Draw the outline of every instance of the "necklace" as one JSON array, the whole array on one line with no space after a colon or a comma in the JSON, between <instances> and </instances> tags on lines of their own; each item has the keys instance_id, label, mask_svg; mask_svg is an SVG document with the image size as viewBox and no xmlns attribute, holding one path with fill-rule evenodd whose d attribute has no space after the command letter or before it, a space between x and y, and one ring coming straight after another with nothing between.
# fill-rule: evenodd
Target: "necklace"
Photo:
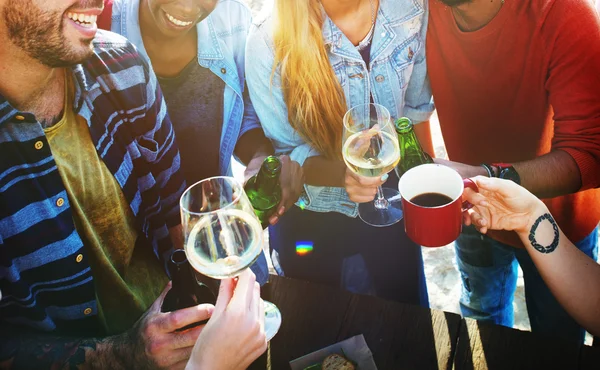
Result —
<instances>
[{"instance_id":1,"label":"necklace","mask_svg":"<svg viewBox=\"0 0 600 370\"><path fill-rule=\"evenodd\" d=\"M359 43L356 47L357 50L362 50L368 46L371 42L374 33L375 21L375 8L373 0L368 0L370 1L371 15L371 27L368 33L363 40L359 42Z\"/></svg>"},{"instance_id":2,"label":"necklace","mask_svg":"<svg viewBox=\"0 0 600 370\"><path fill-rule=\"evenodd\" d=\"M453 6L451 9L451 10L453 14L458 14L458 15L463 23L464 25L464 31L469 32L471 32L475 30L467 26L468 23L462 14L463 13L457 12ZM501 4L499 10L498 8L498 12L503 6L505 2L505 0L501 0ZM492 1L494 0L490 0Z\"/></svg>"}]
</instances>

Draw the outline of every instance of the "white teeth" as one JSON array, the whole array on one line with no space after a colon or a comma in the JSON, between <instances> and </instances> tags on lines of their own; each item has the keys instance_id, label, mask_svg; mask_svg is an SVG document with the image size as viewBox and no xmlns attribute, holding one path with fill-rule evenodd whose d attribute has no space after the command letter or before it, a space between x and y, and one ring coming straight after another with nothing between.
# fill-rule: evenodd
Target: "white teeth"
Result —
<instances>
[{"instance_id":1,"label":"white teeth","mask_svg":"<svg viewBox=\"0 0 600 370\"><path fill-rule=\"evenodd\" d=\"M96 23L97 19L97 15L88 15L76 13L73 13L69 12L68 14L67 12L67 17L71 19L77 23L86 24L92 24Z\"/></svg>"},{"instance_id":2,"label":"white teeth","mask_svg":"<svg viewBox=\"0 0 600 370\"><path fill-rule=\"evenodd\" d=\"M170 22L178 26L184 27L187 26L191 25L193 22L185 22L178 19L167 13L165 13Z\"/></svg>"}]
</instances>

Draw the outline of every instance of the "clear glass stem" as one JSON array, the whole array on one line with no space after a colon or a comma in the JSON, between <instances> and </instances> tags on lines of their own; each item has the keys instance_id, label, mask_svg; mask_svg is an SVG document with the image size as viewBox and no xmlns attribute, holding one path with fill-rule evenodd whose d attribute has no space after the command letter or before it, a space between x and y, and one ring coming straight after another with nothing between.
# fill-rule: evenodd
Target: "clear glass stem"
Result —
<instances>
[{"instance_id":1,"label":"clear glass stem","mask_svg":"<svg viewBox=\"0 0 600 370\"><path fill-rule=\"evenodd\" d=\"M374 204L375 208L382 210L386 210L388 207L388 202L385 198L383 194L382 187L378 185L377 190L377 198L374 200Z\"/></svg>"}]
</instances>

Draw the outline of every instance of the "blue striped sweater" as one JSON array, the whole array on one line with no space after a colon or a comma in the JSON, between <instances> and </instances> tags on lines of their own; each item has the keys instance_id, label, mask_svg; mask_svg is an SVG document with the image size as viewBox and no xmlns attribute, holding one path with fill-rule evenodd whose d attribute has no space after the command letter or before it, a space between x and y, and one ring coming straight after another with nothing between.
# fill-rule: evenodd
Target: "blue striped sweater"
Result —
<instances>
[{"instance_id":1,"label":"blue striped sweater","mask_svg":"<svg viewBox=\"0 0 600 370\"><path fill-rule=\"evenodd\" d=\"M46 332L74 333L97 332L99 328L93 278L82 241L75 228L67 194L41 125L31 113L18 111L0 94L0 289L3 296L0 302L0 327L8 324L23 325ZM113 33L99 31L93 44L94 55L84 63L72 68L76 87L74 106L75 112L85 118L98 153L120 185L139 226L140 243L145 243L163 262L172 246L167 229L179 223L178 202L185 183L179 171L179 154L174 141L174 134L156 78L146 62L126 39Z\"/></svg>"}]
</instances>

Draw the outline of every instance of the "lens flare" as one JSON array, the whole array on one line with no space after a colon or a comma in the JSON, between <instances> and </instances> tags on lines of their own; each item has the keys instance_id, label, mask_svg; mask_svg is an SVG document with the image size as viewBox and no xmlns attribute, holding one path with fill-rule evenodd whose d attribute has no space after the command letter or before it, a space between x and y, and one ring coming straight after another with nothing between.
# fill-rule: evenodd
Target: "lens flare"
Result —
<instances>
[{"instance_id":1,"label":"lens flare","mask_svg":"<svg viewBox=\"0 0 600 370\"><path fill-rule=\"evenodd\" d=\"M313 249L313 242L309 241L300 241L296 243L296 251L297 255L302 256L308 255L308 254L312 253Z\"/></svg>"}]
</instances>

